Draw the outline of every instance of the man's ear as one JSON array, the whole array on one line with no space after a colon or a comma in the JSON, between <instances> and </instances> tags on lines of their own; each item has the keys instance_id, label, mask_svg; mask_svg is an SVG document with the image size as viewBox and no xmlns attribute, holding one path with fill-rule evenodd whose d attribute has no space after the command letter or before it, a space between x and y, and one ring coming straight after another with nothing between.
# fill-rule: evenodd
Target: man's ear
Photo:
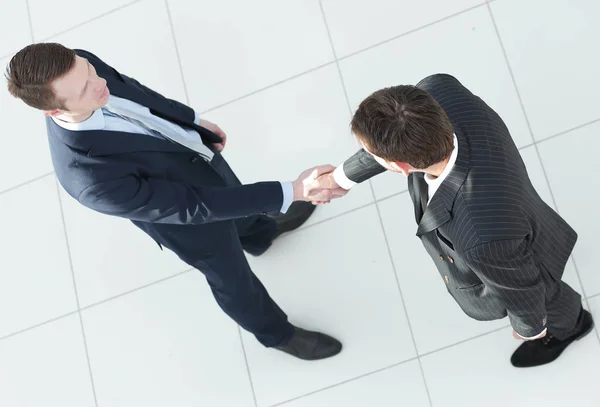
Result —
<instances>
[{"instance_id":1,"label":"man's ear","mask_svg":"<svg viewBox=\"0 0 600 407\"><path fill-rule=\"evenodd\" d=\"M389 162L390 167L396 172L398 172L402 173L406 176L408 176L410 171L412 168L408 163L398 162Z\"/></svg>"},{"instance_id":2,"label":"man's ear","mask_svg":"<svg viewBox=\"0 0 600 407\"><path fill-rule=\"evenodd\" d=\"M54 110L44 110L43 112L44 116L53 117L62 114L62 110L56 109L52 109Z\"/></svg>"}]
</instances>

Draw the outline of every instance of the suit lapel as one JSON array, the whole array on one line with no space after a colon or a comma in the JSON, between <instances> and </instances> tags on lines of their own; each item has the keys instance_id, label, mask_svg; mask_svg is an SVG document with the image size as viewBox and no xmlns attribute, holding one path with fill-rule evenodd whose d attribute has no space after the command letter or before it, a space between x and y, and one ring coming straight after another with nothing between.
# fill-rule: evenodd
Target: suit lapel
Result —
<instances>
[{"instance_id":1,"label":"suit lapel","mask_svg":"<svg viewBox=\"0 0 600 407\"><path fill-rule=\"evenodd\" d=\"M151 113L168 120L174 121L175 118L165 112L165 101L148 95L143 92L132 85L119 80L107 80L107 85L112 95L137 103L150 109Z\"/></svg>"},{"instance_id":2,"label":"suit lapel","mask_svg":"<svg viewBox=\"0 0 600 407\"><path fill-rule=\"evenodd\" d=\"M119 97L130 100L144 106L148 107L152 114L166 120L187 128L197 131L206 144L223 142L219 136L207 129L193 122L182 120L173 114L169 109L164 109L169 105L165 101L155 97L150 96L136 87L126 82L131 79L123 75L118 80L109 81L108 86L112 94Z\"/></svg>"},{"instance_id":3,"label":"suit lapel","mask_svg":"<svg viewBox=\"0 0 600 407\"><path fill-rule=\"evenodd\" d=\"M469 146L466 137L460 132L456 131L458 143L458 156L453 168L436 192L423 214L423 216L418 223L417 236L421 236L438 228L450 220L453 204L459 191L465 180L469 170ZM413 198L415 205L417 201ZM410 194L413 197L414 192Z\"/></svg>"}]
</instances>

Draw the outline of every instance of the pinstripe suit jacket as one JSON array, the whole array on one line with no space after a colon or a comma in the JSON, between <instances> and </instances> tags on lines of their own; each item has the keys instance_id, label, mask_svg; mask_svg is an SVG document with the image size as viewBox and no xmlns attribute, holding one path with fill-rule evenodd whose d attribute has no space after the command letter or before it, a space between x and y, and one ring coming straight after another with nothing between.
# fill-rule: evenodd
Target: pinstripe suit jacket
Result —
<instances>
[{"instance_id":1,"label":"pinstripe suit jacket","mask_svg":"<svg viewBox=\"0 0 600 407\"><path fill-rule=\"evenodd\" d=\"M497 113L450 75L440 74L425 78L416 86L429 92L448 114L458 140L458 156L454 167L432 198L421 218L420 213L420 190L425 184L422 173L412 173L408 179L409 191L414 205L418 225L417 234L436 265L447 289L467 315L479 320L498 319L508 315L515 330L521 335L527 337L539 334L546 326L545 298L548 284L554 284L562 278L564 268L577 239L577 234L560 216L541 199L531 183L523 161L506 126ZM356 182L362 182L385 170L363 149L344 163L343 169L347 177Z\"/></svg>"}]
</instances>

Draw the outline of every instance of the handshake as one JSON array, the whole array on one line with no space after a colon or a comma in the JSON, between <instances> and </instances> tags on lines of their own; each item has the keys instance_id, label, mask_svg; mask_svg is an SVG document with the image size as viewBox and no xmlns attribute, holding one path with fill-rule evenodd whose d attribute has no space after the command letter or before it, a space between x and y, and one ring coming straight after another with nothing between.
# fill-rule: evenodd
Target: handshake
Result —
<instances>
[{"instance_id":1,"label":"handshake","mask_svg":"<svg viewBox=\"0 0 600 407\"><path fill-rule=\"evenodd\" d=\"M323 165L314 167L301 173L299 177L293 183L294 201L309 201L316 205L329 203L333 199L344 196L349 191L340 187L334 179L333 172L336 167L329 165Z\"/></svg>"}]
</instances>

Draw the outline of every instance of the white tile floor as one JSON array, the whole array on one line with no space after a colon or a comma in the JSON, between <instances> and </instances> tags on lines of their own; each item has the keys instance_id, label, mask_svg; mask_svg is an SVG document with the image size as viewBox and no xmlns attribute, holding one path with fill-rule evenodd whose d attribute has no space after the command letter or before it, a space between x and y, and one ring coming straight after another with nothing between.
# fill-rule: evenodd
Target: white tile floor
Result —
<instances>
[{"instance_id":1,"label":"white tile floor","mask_svg":"<svg viewBox=\"0 0 600 407\"><path fill-rule=\"evenodd\" d=\"M325 330L343 339L346 348L338 358L308 364L262 348L220 312L198 271L190 271L171 253L159 251L155 244L126 221L104 217L81 207L57 188L49 158L42 116L11 99L3 85L0 89L0 122L4 123L0 161L0 406L38 406L85 407L233 406L340 407L366 406L457 407L600 405L600 339L596 331L572 347L554 365L525 371L512 369L507 361L516 344L506 320L480 324L465 317L445 292L430 261L417 239L404 177L387 173L357 188L345 199L320 208L306 227L277 241L267 256L251 260L258 275L296 324ZM0 0L0 64L4 67L13 53L29 42L53 41L91 50L112 65L165 94L191 104L229 132L226 156L245 182L270 179L290 179L308 166L324 163L337 164L357 148L347 126L353 109L368 93L385 86L414 82L434 72L451 72L502 115L511 130L541 196L579 231L579 241L564 278L587 297L584 303L600 319L600 276L595 265L600 179L593 173L600 145L600 59L595 51L600 33L600 3L595 0L454 0L287 0L102 0Z\"/></svg>"}]
</instances>

